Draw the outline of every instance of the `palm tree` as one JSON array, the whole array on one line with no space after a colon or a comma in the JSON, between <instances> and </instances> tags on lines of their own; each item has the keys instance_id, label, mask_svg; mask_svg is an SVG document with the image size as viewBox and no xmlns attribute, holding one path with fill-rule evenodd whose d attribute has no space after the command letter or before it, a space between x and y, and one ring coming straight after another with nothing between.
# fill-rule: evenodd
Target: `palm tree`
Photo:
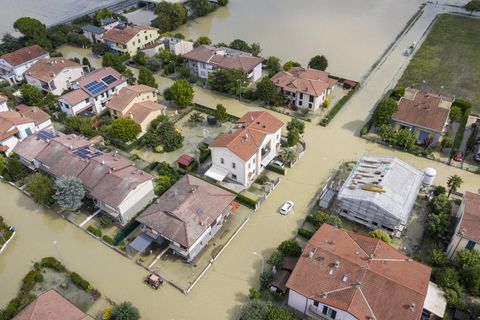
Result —
<instances>
[{"instance_id":1,"label":"palm tree","mask_svg":"<svg viewBox=\"0 0 480 320\"><path fill-rule=\"evenodd\" d=\"M295 160L297 155L294 149L292 148L285 148L281 150L280 155L282 161L289 165Z\"/></svg>"},{"instance_id":2,"label":"palm tree","mask_svg":"<svg viewBox=\"0 0 480 320\"><path fill-rule=\"evenodd\" d=\"M448 197L452 192L456 192L463 182L463 180L460 176L456 175L455 175L448 177L447 185L449 189Z\"/></svg>"},{"instance_id":3,"label":"palm tree","mask_svg":"<svg viewBox=\"0 0 480 320\"><path fill-rule=\"evenodd\" d=\"M188 122L194 125L195 126L205 121L205 119L203 115L202 116L199 112L195 112L190 115Z\"/></svg>"}]
</instances>

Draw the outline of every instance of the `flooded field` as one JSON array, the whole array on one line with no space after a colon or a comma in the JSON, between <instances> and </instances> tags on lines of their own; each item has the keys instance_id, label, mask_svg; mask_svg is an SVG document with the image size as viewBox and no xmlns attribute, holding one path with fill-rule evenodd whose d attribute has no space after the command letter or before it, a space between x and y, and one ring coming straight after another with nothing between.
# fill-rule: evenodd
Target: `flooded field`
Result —
<instances>
[{"instance_id":1,"label":"flooded field","mask_svg":"<svg viewBox=\"0 0 480 320\"><path fill-rule=\"evenodd\" d=\"M140 309L143 319L233 319L239 314L239 305L247 300L248 288L257 285L262 262L253 252L268 256L281 241L292 236L304 219L312 199L333 170L345 160L355 160L363 154L393 154L420 169L433 166L438 172L436 183L445 184L449 175L460 174L465 182L459 191L477 191L479 176L455 168L369 143L357 137L359 131L375 103L409 62L402 54L410 43L419 41L435 16L445 9L428 4L425 12L411 30L404 36L382 64L329 125L325 128L313 123L307 124L305 138L307 150L304 156L288 174L229 246L200 281L187 297L168 285L156 291L145 286L141 279L147 272L133 262L110 250L81 230L52 213L40 208L18 191L6 184L0 184L2 203L1 213L9 223L17 226L18 235L0 258L0 306L4 306L14 295L20 284L21 278L31 266L31 262L45 256L52 255L62 259L67 266L79 272L104 294L115 301L129 300ZM361 76L388 45L417 8L417 1L363 1L364 5L375 3L384 11L362 9L356 6L354 1L329 1L332 6L350 4L330 28L331 32L344 28L344 22L359 19L381 20L389 35L383 38L383 45L376 44L376 52L370 52L370 35L355 31L354 36L359 39L342 47L340 42L335 43L335 51L340 58L330 57L333 72L341 74L343 70L354 77ZM256 27L248 33L237 27L226 28L229 17L224 17L224 25L220 31L227 40L243 36L250 41L261 41L265 51L274 49L267 49L267 40L253 39L263 27L250 20L256 6L265 10L262 20L275 9L263 5L273 1L231 0L230 17L234 17L233 10L241 3L245 3L244 14L243 19ZM221 103L232 113L239 116L257 107L196 87L194 102L211 106ZM318 15L300 15L297 10L288 9L288 2L284 1L288 14L283 17L298 20L288 24L293 28L307 20L312 25L329 18L330 12L316 11ZM311 46L314 50L293 49L277 55L286 55L303 62L320 48ZM295 201L295 210L286 216L279 215L277 210L285 200ZM272 37L283 33L272 28L270 41L287 43L291 40L283 36ZM156 77L161 89L170 85L172 80ZM271 20L280 28L288 20ZM356 58L365 51L370 53L370 58ZM287 117L274 114L284 121L289 121ZM390 9L383 7L382 3L391 3ZM53 244L54 239L58 241L58 252ZM312 5L313 1L305 1L306 5ZM304 34L315 34L310 29ZM215 20L215 16L204 18ZM346 10L353 7L356 11Z\"/></svg>"}]
</instances>

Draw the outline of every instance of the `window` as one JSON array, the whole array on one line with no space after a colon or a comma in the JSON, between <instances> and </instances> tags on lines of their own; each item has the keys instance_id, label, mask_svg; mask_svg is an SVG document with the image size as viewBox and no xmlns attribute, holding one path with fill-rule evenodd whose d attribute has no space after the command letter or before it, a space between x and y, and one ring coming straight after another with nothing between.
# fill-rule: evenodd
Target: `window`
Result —
<instances>
[{"instance_id":1,"label":"window","mask_svg":"<svg viewBox=\"0 0 480 320\"><path fill-rule=\"evenodd\" d=\"M300 93L299 99L303 99L303 93Z\"/></svg>"},{"instance_id":2,"label":"window","mask_svg":"<svg viewBox=\"0 0 480 320\"><path fill-rule=\"evenodd\" d=\"M251 166L251 162L248 163L248 167L250 170Z\"/></svg>"},{"instance_id":3,"label":"window","mask_svg":"<svg viewBox=\"0 0 480 320\"><path fill-rule=\"evenodd\" d=\"M469 240L465 248L471 250L473 250L476 244L474 241Z\"/></svg>"},{"instance_id":4,"label":"window","mask_svg":"<svg viewBox=\"0 0 480 320\"><path fill-rule=\"evenodd\" d=\"M236 167L236 165L233 161L232 163L232 168L235 169Z\"/></svg>"},{"instance_id":5,"label":"window","mask_svg":"<svg viewBox=\"0 0 480 320\"><path fill-rule=\"evenodd\" d=\"M336 319L337 312L335 310L331 310L330 316L332 319Z\"/></svg>"},{"instance_id":6,"label":"window","mask_svg":"<svg viewBox=\"0 0 480 320\"><path fill-rule=\"evenodd\" d=\"M313 102L312 103L314 102L314 97L313 96L309 96L309 102Z\"/></svg>"},{"instance_id":7,"label":"window","mask_svg":"<svg viewBox=\"0 0 480 320\"><path fill-rule=\"evenodd\" d=\"M237 175L233 174L232 175L232 179L237 180Z\"/></svg>"},{"instance_id":8,"label":"window","mask_svg":"<svg viewBox=\"0 0 480 320\"><path fill-rule=\"evenodd\" d=\"M224 164L224 158L221 158L220 160L221 164Z\"/></svg>"},{"instance_id":9,"label":"window","mask_svg":"<svg viewBox=\"0 0 480 320\"><path fill-rule=\"evenodd\" d=\"M300 105L298 106L302 106L302 102L304 101L300 100L298 104Z\"/></svg>"},{"instance_id":10,"label":"window","mask_svg":"<svg viewBox=\"0 0 480 320\"><path fill-rule=\"evenodd\" d=\"M323 306L322 314L327 315L328 315L328 309L330 309L326 306Z\"/></svg>"},{"instance_id":11,"label":"window","mask_svg":"<svg viewBox=\"0 0 480 320\"><path fill-rule=\"evenodd\" d=\"M145 40L148 40L148 36L145 36Z\"/></svg>"},{"instance_id":12,"label":"window","mask_svg":"<svg viewBox=\"0 0 480 320\"><path fill-rule=\"evenodd\" d=\"M313 305L317 307L318 307L319 303L318 301L314 301Z\"/></svg>"}]
</instances>

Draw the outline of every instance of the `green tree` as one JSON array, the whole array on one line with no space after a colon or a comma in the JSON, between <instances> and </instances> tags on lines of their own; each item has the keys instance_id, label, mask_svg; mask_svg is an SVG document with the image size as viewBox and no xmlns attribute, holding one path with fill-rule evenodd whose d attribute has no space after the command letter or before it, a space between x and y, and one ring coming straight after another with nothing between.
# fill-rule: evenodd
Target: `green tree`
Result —
<instances>
[{"instance_id":1,"label":"green tree","mask_svg":"<svg viewBox=\"0 0 480 320\"><path fill-rule=\"evenodd\" d=\"M266 261L269 265L277 267L277 268L281 266L283 262L284 258L283 254L280 251L276 250L275 250L267 261Z\"/></svg>"},{"instance_id":2,"label":"green tree","mask_svg":"<svg viewBox=\"0 0 480 320\"><path fill-rule=\"evenodd\" d=\"M296 118L292 118L287 124L287 131L296 130L300 133L298 134L303 134L304 132L305 127L305 123L302 121Z\"/></svg>"},{"instance_id":3,"label":"green tree","mask_svg":"<svg viewBox=\"0 0 480 320\"><path fill-rule=\"evenodd\" d=\"M331 215L327 213L320 211L316 212L309 216L307 218L310 223L315 226L316 229L320 228L323 224L326 224L331 225L335 227L340 228L342 227L342 220L337 216Z\"/></svg>"},{"instance_id":4,"label":"green tree","mask_svg":"<svg viewBox=\"0 0 480 320\"><path fill-rule=\"evenodd\" d=\"M7 162L6 158L2 155L0 153L0 176L4 176L7 171Z\"/></svg>"},{"instance_id":5,"label":"green tree","mask_svg":"<svg viewBox=\"0 0 480 320\"><path fill-rule=\"evenodd\" d=\"M214 9L214 5L208 0L190 0L189 3L191 9L194 16L197 17L205 16L206 15Z\"/></svg>"},{"instance_id":6,"label":"green tree","mask_svg":"<svg viewBox=\"0 0 480 320\"><path fill-rule=\"evenodd\" d=\"M289 130L287 134L287 142L289 147L293 147L297 145L300 141L300 133L298 129L291 129L293 130Z\"/></svg>"},{"instance_id":7,"label":"green tree","mask_svg":"<svg viewBox=\"0 0 480 320\"><path fill-rule=\"evenodd\" d=\"M249 51L253 56L257 56L258 57L262 49L261 48L260 44L257 42L255 42L250 45L250 51Z\"/></svg>"},{"instance_id":8,"label":"green tree","mask_svg":"<svg viewBox=\"0 0 480 320\"><path fill-rule=\"evenodd\" d=\"M416 139L415 135L412 133L410 129L406 128L399 130L396 135L396 142L397 146L404 148L407 150L409 150L415 145Z\"/></svg>"},{"instance_id":9,"label":"green tree","mask_svg":"<svg viewBox=\"0 0 480 320\"><path fill-rule=\"evenodd\" d=\"M328 65L328 61L325 56L321 55L317 55L310 59L309 66L310 68L319 70L323 71L327 69Z\"/></svg>"},{"instance_id":10,"label":"green tree","mask_svg":"<svg viewBox=\"0 0 480 320\"><path fill-rule=\"evenodd\" d=\"M261 298L261 294L256 288L252 287L249 290L249 299L252 300L257 300Z\"/></svg>"},{"instance_id":11,"label":"green tree","mask_svg":"<svg viewBox=\"0 0 480 320\"><path fill-rule=\"evenodd\" d=\"M297 320L299 319L295 314L294 312L288 309L282 307L272 306L271 306L268 313L267 320Z\"/></svg>"},{"instance_id":12,"label":"green tree","mask_svg":"<svg viewBox=\"0 0 480 320\"><path fill-rule=\"evenodd\" d=\"M244 40L238 39L234 39L229 45L230 48L241 51L246 52L250 52L251 49L249 45Z\"/></svg>"},{"instance_id":13,"label":"green tree","mask_svg":"<svg viewBox=\"0 0 480 320\"><path fill-rule=\"evenodd\" d=\"M448 196L449 198L452 192L456 192L461 186L463 183L463 179L459 176L455 174L455 175L450 176L447 181L448 191Z\"/></svg>"},{"instance_id":14,"label":"green tree","mask_svg":"<svg viewBox=\"0 0 480 320\"><path fill-rule=\"evenodd\" d=\"M442 249L438 248L434 248L430 251L429 255L428 260L431 265L435 267L444 267L447 263L447 258L445 253Z\"/></svg>"},{"instance_id":15,"label":"green tree","mask_svg":"<svg viewBox=\"0 0 480 320\"><path fill-rule=\"evenodd\" d=\"M209 75L209 79L208 81L212 89L218 91L226 93L233 95L240 95L247 87L249 83L248 80L247 75L240 70L232 70L220 69L213 72Z\"/></svg>"},{"instance_id":16,"label":"green tree","mask_svg":"<svg viewBox=\"0 0 480 320\"><path fill-rule=\"evenodd\" d=\"M111 126L110 133L113 137L120 140L124 142L134 141L139 133L141 132L141 128L139 124L135 123L132 119L126 118L118 118L113 121Z\"/></svg>"},{"instance_id":17,"label":"green tree","mask_svg":"<svg viewBox=\"0 0 480 320\"><path fill-rule=\"evenodd\" d=\"M144 66L146 63L148 59L148 57L144 52L140 52L135 55L134 54L133 58L132 58L134 62L140 65Z\"/></svg>"},{"instance_id":18,"label":"green tree","mask_svg":"<svg viewBox=\"0 0 480 320\"><path fill-rule=\"evenodd\" d=\"M295 257L299 257L302 253L302 249L300 245L294 240L285 240L279 245L277 249L285 256Z\"/></svg>"},{"instance_id":19,"label":"green tree","mask_svg":"<svg viewBox=\"0 0 480 320\"><path fill-rule=\"evenodd\" d=\"M283 66L283 70L288 71L292 68L295 67L300 67L301 65L300 63L293 61L287 61Z\"/></svg>"},{"instance_id":20,"label":"green tree","mask_svg":"<svg viewBox=\"0 0 480 320\"><path fill-rule=\"evenodd\" d=\"M201 113L197 112L193 112L190 116L188 122L196 126L197 125L203 123L205 120L205 118Z\"/></svg>"},{"instance_id":21,"label":"green tree","mask_svg":"<svg viewBox=\"0 0 480 320\"><path fill-rule=\"evenodd\" d=\"M121 57L113 53L109 52L108 52L103 55L102 60L102 66L105 67L111 67L117 71L121 73L123 73L126 71L126 67L123 63Z\"/></svg>"},{"instance_id":22,"label":"green tree","mask_svg":"<svg viewBox=\"0 0 480 320\"><path fill-rule=\"evenodd\" d=\"M23 103L24 103L31 106L37 106L41 104L44 98L44 96L40 89L37 88L29 84L22 84L20 88L20 92L22 95L22 99Z\"/></svg>"},{"instance_id":23,"label":"green tree","mask_svg":"<svg viewBox=\"0 0 480 320\"><path fill-rule=\"evenodd\" d=\"M265 102L270 105L278 105L281 100L282 100L278 92L278 90L276 86L270 78L266 77L264 77L257 83L256 90L256 94L259 99Z\"/></svg>"},{"instance_id":24,"label":"green tree","mask_svg":"<svg viewBox=\"0 0 480 320\"><path fill-rule=\"evenodd\" d=\"M448 148L452 148L453 144L453 140L451 138L447 137L446 137L441 141L441 145L442 149Z\"/></svg>"},{"instance_id":25,"label":"green tree","mask_svg":"<svg viewBox=\"0 0 480 320\"><path fill-rule=\"evenodd\" d=\"M471 267L476 265L480 265L480 252L477 250L463 249L459 251L458 251L455 257L455 262L459 268L464 268Z\"/></svg>"},{"instance_id":26,"label":"green tree","mask_svg":"<svg viewBox=\"0 0 480 320\"><path fill-rule=\"evenodd\" d=\"M221 104L217 104L215 114L215 118L218 122L222 123L227 121L228 120L228 116L227 109Z\"/></svg>"},{"instance_id":27,"label":"green tree","mask_svg":"<svg viewBox=\"0 0 480 320\"><path fill-rule=\"evenodd\" d=\"M121 302L113 307L112 312L110 318L110 320L139 320L140 318L140 314L138 309L134 306L133 306L131 302Z\"/></svg>"},{"instance_id":28,"label":"green tree","mask_svg":"<svg viewBox=\"0 0 480 320\"><path fill-rule=\"evenodd\" d=\"M92 45L91 49L93 53L94 54L98 56L102 56L109 52L109 47L104 43L96 43Z\"/></svg>"},{"instance_id":29,"label":"green tree","mask_svg":"<svg viewBox=\"0 0 480 320\"><path fill-rule=\"evenodd\" d=\"M95 23L97 26L101 26L102 24L102 20L104 19L113 17L113 12L112 12L106 8L103 8L95 13L94 17L95 21Z\"/></svg>"},{"instance_id":30,"label":"green tree","mask_svg":"<svg viewBox=\"0 0 480 320\"><path fill-rule=\"evenodd\" d=\"M0 45L0 55L15 51L23 47L24 46L23 39L16 38L11 35L11 34L7 33L3 35Z\"/></svg>"},{"instance_id":31,"label":"green tree","mask_svg":"<svg viewBox=\"0 0 480 320\"><path fill-rule=\"evenodd\" d=\"M20 160L15 157L11 156L7 159L6 164L6 171L4 174L4 176L6 180L15 182L27 176L28 172L27 168L20 162Z\"/></svg>"},{"instance_id":32,"label":"green tree","mask_svg":"<svg viewBox=\"0 0 480 320\"><path fill-rule=\"evenodd\" d=\"M393 114L398 110L398 106L394 99L389 98L385 98L387 99L382 100L379 104L375 109L372 116L372 122L378 129L383 125L390 125Z\"/></svg>"},{"instance_id":33,"label":"green tree","mask_svg":"<svg viewBox=\"0 0 480 320\"><path fill-rule=\"evenodd\" d=\"M36 173L31 176L28 180L26 189L32 196L33 201L38 204L43 205L50 204L54 198L52 198L54 191L54 186L53 182L49 177L45 176L40 173Z\"/></svg>"},{"instance_id":34,"label":"green tree","mask_svg":"<svg viewBox=\"0 0 480 320\"><path fill-rule=\"evenodd\" d=\"M392 240L389 234L385 231L380 229L378 229L370 231L368 235L373 238L379 239L385 242L386 243L391 243Z\"/></svg>"},{"instance_id":35,"label":"green tree","mask_svg":"<svg viewBox=\"0 0 480 320\"><path fill-rule=\"evenodd\" d=\"M155 13L157 14L157 18L152 21L152 26L157 27L161 33L163 33L177 29L181 25L186 22L187 15L187 11L182 3L171 3L166 1L162 1L156 6Z\"/></svg>"},{"instance_id":36,"label":"green tree","mask_svg":"<svg viewBox=\"0 0 480 320\"><path fill-rule=\"evenodd\" d=\"M14 28L24 35L28 39L27 42L29 44L37 44L47 50L53 49L51 43L47 37L46 27L43 23L33 18L27 17L23 17L18 19L14 23Z\"/></svg>"},{"instance_id":37,"label":"green tree","mask_svg":"<svg viewBox=\"0 0 480 320\"><path fill-rule=\"evenodd\" d=\"M197 47L201 45L211 45L212 43L211 39L209 37L205 36L200 36L194 43L194 47Z\"/></svg>"},{"instance_id":38,"label":"green tree","mask_svg":"<svg viewBox=\"0 0 480 320\"><path fill-rule=\"evenodd\" d=\"M228 5L229 1L230 0L218 0L218 5L220 6L224 6Z\"/></svg>"},{"instance_id":39,"label":"green tree","mask_svg":"<svg viewBox=\"0 0 480 320\"><path fill-rule=\"evenodd\" d=\"M281 62L279 58L275 56L270 56L265 62L265 64L269 72L268 76L271 77L277 73L281 70Z\"/></svg>"},{"instance_id":40,"label":"green tree","mask_svg":"<svg viewBox=\"0 0 480 320\"><path fill-rule=\"evenodd\" d=\"M440 193L432 198L431 202L434 214L435 213L449 213L451 209L451 204L448 195L444 193Z\"/></svg>"},{"instance_id":41,"label":"green tree","mask_svg":"<svg viewBox=\"0 0 480 320\"><path fill-rule=\"evenodd\" d=\"M429 235L436 239L441 238L447 232L449 219L449 215L445 213L440 213L436 214L434 213L430 213L427 217L425 225L425 228Z\"/></svg>"},{"instance_id":42,"label":"green tree","mask_svg":"<svg viewBox=\"0 0 480 320\"><path fill-rule=\"evenodd\" d=\"M476 296L480 293L480 264L477 264L472 266L464 268L461 273L462 276L461 279L462 284L464 285L469 293Z\"/></svg>"},{"instance_id":43,"label":"green tree","mask_svg":"<svg viewBox=\"0 0 480 320\"><path fill-rule=\"evenodd\" d=\"M461 117L463 113L461 108L458 106L452 106L450 110L449 118L452 123Z\"/></svg>"},{"instance_id":44,"label":"green tree","mask_svg":"<svg viewBox=\"0 0 480 320\"><path fill-rule=\"evenodd\" d=\"M150 70L145 67L141 67L139 71L138 80L138 84L141 84L149 86L154 88L158 88L158 84L156 82L153 74Z\"/></svg>"},{"instance_id":45,"label":"green tree","mask_svg":"<svg viewBox=\"0 0 480 320\"><path fill-rule=\"evenodd\" d=\"M167 90L169 90L167 94L171 96L171 100L175 102L179 106L187 106L192 104L194 95L194 91L192 85L185 80L178 80ZM167 96L164 97L167 98Z\"/></svg>"},{"instance_id":46,"label":"green tree","mask_svg":"<svg viewBox=\"0 0 480 320\"><path fill-rule=\"evenodd\" d=\"M71 176L62 176L55 181L55 193L53 197L56 201L63 209L68 210L74 211L79 209L82 205L82 201L85 195L85 190L80 180L75 177Z\"/></svg>"},{"instance_id":47,"label":"green tree","mask_svg":"<svg viewBox=\"0 0 480 320\"><path fill-rule=\"evenodd\" d=\"M251 300L246 303L241 309L241 311L240 320L261 320L266 319L269 309L268 305L263 301L262 300L254 299L256 300Z\"/></svg>"},{"instance_id":48,"label":"green tree","mask_svg":"<svg viewBox=\"0 0 480 320\"><path fill-rule=\"evenodd\" d=\"M84 36L83 35L76 32L69 32L67 35L67 39L70 44L83 48L90 44L90 41Z\"/></svg>"},{"instance_id":49,"label":"green tree","mask_svg":"<svg viewBox=\"0 0 480 320\"><path fill-rule=\"evenodd\" d=\"M280 152L280 157L284 163L288 164L289 165L296 159L297 155L296 150L295 152L294 148L283 148Z\"/></svg>"},{"instance_id":50,"label":"green tree","mask_svg":"<svg viewBox=\"0 0 480 320\"><path fill-rule=\"evenodd\" d=\"M182 147L184 138L180 132L175 128L174 124L170 121L163 121L159 126L156 132L159 137L164 148L164 151L169 152L176 150Z\"/></svg>"},{"instance_id":51,"label":"green tree","mask_svg":"<svg viewBox=\"0 0 480 320\"><path fill-rule=\"evenodd\" d=\"M390 125L385 125L385 124L380 127L380 136L382 140L390 144L396 145L397 141L397 131Z\"/></svg>"},{"instance_id":52,"label":"green tree","mask_svg":"<svg viewBox=\"0 0 480 320\"><path fill-rule=\"evenodd\" d=\"M474 13L472 12L476 12L480 11L480 0L471 0L464 6L465 10L469 11L472 15Z\"/></svg>"},{"instance_id":53,"label":"green tree","mask_svg":"<svg viewBox=\"0 0 480 320\"><path fill-rule=\"evenodd\" d=\"M93 122L94 122L93 118L83 118L79 116L73 116L71 117L67 117L65 121L65 128L67 133L73 133L73 132L82 134L88 137L93 137L96 133L95 129L93 127Z\"/></svg>"}]
</instances>

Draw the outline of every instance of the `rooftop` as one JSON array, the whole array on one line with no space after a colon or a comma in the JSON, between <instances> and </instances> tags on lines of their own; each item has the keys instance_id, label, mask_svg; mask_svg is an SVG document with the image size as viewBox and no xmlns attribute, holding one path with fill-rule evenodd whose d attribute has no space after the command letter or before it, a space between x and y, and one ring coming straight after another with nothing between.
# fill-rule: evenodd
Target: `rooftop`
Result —
<instances>
[{"instance_id":1,"label":"rooftop","mask_svg":"<svg viewBox=\"0 0 480 320\"><path fill-rule=\"evenodd\" d=\"M0 113L0 140L3 140L13 135L18 132L18 129L14 126L29 123L34 123L34 120L26 116L21 113L14 111L4 111Z\"/></svg>"},{"instance_id":2,"label":"rooftop","mask_svg":"<svg viewBox=\"0 0 480 320\"><path fill-rule=\"evenodd\" d=\"M218 136L208 147L223 147L227 148L232 152L245 161L247 161L257 152L266 136L269 134L274 134L283 127L284 123L266 111L255 111L246 113L244 116L237 121L238 126L236 131L229 133L224 133Z\"/></svg>"},{"instance_id":3,"label":"rooftop","mask_svg":"<svg viewBox=\"0 0 480 320\"><path fill-rule=\"evenodd\" d=\"M72 68L83 68L82 64L63 58L49 58L39 60L32 65L26 72L26 74L32 77L40 80L44 82L49 82L65 69Z\"/></svg>"},{"instance_id":4,"label":"rooftop","mask_svg":"<svg viewBox=\"0 0 480 320\"><path fill-rule=\"evenodd\" d=\"M397 110L392 117L393 120L398 121L428 129L438 132L443 132L446 123L447 123L451 105L454 99L451 97L446 97L433 93L425 93L413 88L407 88L405 96L400 99Z\"/></svg>"},{"instance_id":5,"label":"rooftop","mask_svg":"<svg viewBox=\"0 0 480 320\"><path fill-rule=\"evenodd\" d=\"M0 56L0 60L3 59L11 65L15 67L23 64L27 62L31 61L44 55L48 55L48 52L39 46L38 45L35 45L23 48L22 48L13 52Z\"/></svg>"},{"instance_id":6,"label":"rooftop","mask_svg":"<svg viewBox=\"0 0 480 320\"><path fill-rule=\"evenodd\" d=\"M106 32L107 30L101 27L96 26L89 24L82 26L82 30L86 32L89 32L97 34L101 34Z\"/></svg>"},{"instance_id":7,"label":"rooftop","mask_svg":"<svg viewBox=\"0 0 480 320\"><path fill-rule=\"evenodd\" d=\"M127 44L134 37L140 32L147 30L159 30L149 26L144 26L132 25L134 26L129 26L123 29L114 28L105 33L103 37L104 40L112 41L118 43L123 44Z\"/></svg>"},{"instance_id":8,"label":"rooftop","mask_svg":"<svg viewBox=\"0 0 480 320\"><path fill-rule=\"evenodd\" d=\"M123 112L135 98L139 95L144 93L155 92L157 91L157 89L144 85L133 85L122 88L116 95L115 94L112 98L107 104L107 108L122 112Z\"/></svg>"},{"instance_id":9,"label":"rooftop","mask_svg":"<svg viewBox=\"0 0 480 320\"><path fill-rule=\"evenodd\" d=\"M24 104L20 104L20 105L15 106L15 110L23 116L32 119L35 125L38 125L50 119L50 118L49 114L48 114L38 107L34 106L28 106Z\"/></svg>"},{"instance_id":10,"label":"rooftop","mask_svg":"<svg viewBox=\"0 0 480 320\"><path fill-rule=\"evenodd\" d=\"M466 192L464 196L465 208L463 215L459 224L458 230L463 236L476 242L480 244L480 194L476 194L471 192Z\"/></svg>"},{"instance_id":11,"label":"rooftop","mask_svg":"<svg viewBox=\"0 0 480 320\"><path fill-rule=\"evenodd\" d=\"M418 191L421 185L423 177L422 173L399 159L392 157L374 157L364 156L358 162L347 179L342 186L338 194L338 199L348 201L370 202L382 208L387 212L406 223L418 195Z\"/></svg>"},{"instance_id":12,"label":"rooftop","mask_svg":"<svg viewBox=\"0 0 480 320\"><path fill-rule=\"evenodd\" d=\"M225 211L229 209L236 196L235 195L216 186L190 175L185 175L179 180L165 193L141 214L136 220L157 232L164 237L172 240L187 248L191 247L194 243Z\"/></svg>"},{"instance_id":13,"label":"rooftop","mask_svg":"<svg viewBox=\"0 0 480 320\"><path fill-rule=\"evenodd\" d=\"M314 69L298 67L294 67L287 71L281 71L274 75L272 79L276 86L283 88L285 91L296 92L302 92L312 96L321 96L325 90L330 89L338 82L336 80L329 78L329 73L324 71Z\"/></svg>"},{"instance_id":14,"label":"rooftop","mask_svg":"<svg viewBox=\"0 0 480 320\"><path fill-rule=\"evenodd\" d=\"M352 233L347 233L325 223L308 242L292 274L287 283L288 288L304 296L324 304L346 311L358 319L419 320L422 313L424 302L428 292L431 268L415 261L404 255L383 241Z\"/></svg>"}]
</instances>

